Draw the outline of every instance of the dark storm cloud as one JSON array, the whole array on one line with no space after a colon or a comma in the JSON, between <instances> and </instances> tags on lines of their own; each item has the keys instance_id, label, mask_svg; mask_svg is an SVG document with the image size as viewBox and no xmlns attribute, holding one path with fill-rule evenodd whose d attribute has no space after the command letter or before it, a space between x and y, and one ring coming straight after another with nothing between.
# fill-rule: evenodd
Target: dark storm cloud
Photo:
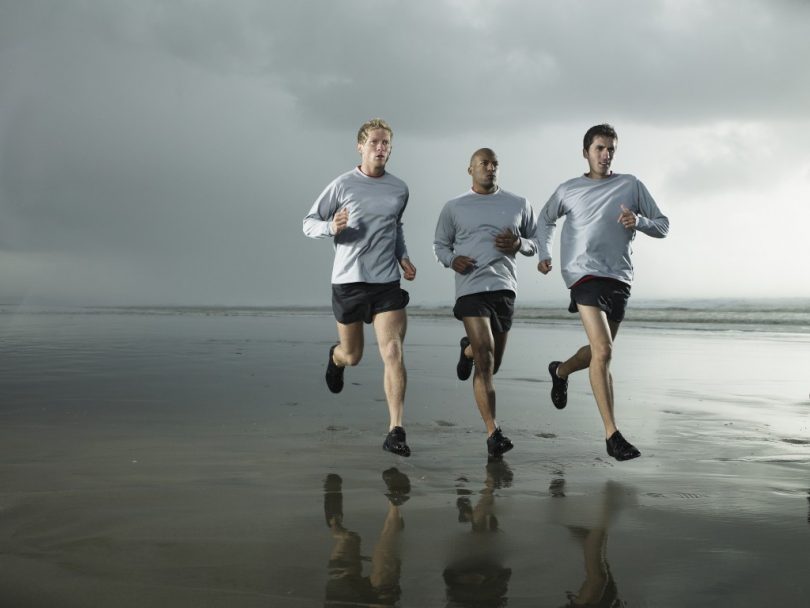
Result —
<instances>
[{"instance_id":1,"label":"dark storm cloud","mask_svg":"<svg viewBox=\"0 0 810 608\"><path fill-rule=\"evenodd\" d=\"M326 303L331 243L306 241L300 231L301 218L325 183L354 164L353 134L363 120L380 114L391 121L397 134L392 171L407 180L414 195L405 221L410 248L422 267L412 297L449 292L450 276L431 264L430 241L438 203L467 185L463 166L473 148L510 143L500 153L525 165L509 164L503 171L536 190L524 192L538 204L577 162L580 125L606 120L649 133L650 151L657 153L661 132L706 128L686 142L689 154L670 155L661 179L672 198L752 183L750 165L760 162L776 180L788 165L784 161L792 123L807 124L810 78L803 64L810 46L803 29L810 15L807 3L741 1L519 2L351 0L310 2L0 1L0 296L16 290L95 302ZM740 121L759 124L754 139L734 130ZM642 143L627 137L622 159ZM569 166L557 160L561 150L572 158ZM768 149L750 151L764 140Z\"/></svg>"},{"instance_id":2,"label":"dark storm cloud","mask_svg":"<svg viewBox=\"0 0 810 608\"><path fill-rule=\"evenodd\" d=\"M356 1L319 4L316 13L312 3L298 3L284 15L265 16L263 22L271 33L271 68L298 100L307 117L328 124L342 124L355 118L358 100L370 109L382 107L409 129L452 131L472 126L534 124L584 115L672 123L704 122L718 119L805 115L810 98L810 80L802 63L810 53L810 39L802 32L809 9L799 3L738 2L512 2L399 3Z\"/></svg>"}]
</instances>

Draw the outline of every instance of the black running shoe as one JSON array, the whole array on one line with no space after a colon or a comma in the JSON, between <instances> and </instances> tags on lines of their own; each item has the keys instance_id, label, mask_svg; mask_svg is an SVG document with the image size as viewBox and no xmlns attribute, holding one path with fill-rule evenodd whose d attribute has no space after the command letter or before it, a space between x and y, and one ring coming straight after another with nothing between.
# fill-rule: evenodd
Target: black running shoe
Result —
<instances>
[{"instance_id":1,"label":"black running shoe","mask_svg":"<svg viewBox=\"0 0 810 608\"><path fill-rule=\"evenodd\" d=\"M388 489L386 495L393 506L400 506L409 499L410 485L410 481L407 475L401 472L396 467L391 467L382 473L383 479Z\"/></svg>"},{"instance_id":2,"label":"black running shoe","mask_svg":"<svg viewBox=\"0 0 810 608\"><path fill-rule=\"evenodd\" d=\"M410 456L410 449L406 443L406 433L402 427L396 426L388 433L383 444L383 450L388 451L394 454L406 457Z\"/></svg>"},{"instance_id":3,"label":"black running shoe","mask_svg":"<svg viewBox=\"0 0 810 608\"><path fill-rule=\"evenodd\" d=\"M337 366L333 359L333 353L338 344L336 344L331 347L330 346L328 362L325 375L326 383L329 389L333 393L339 393L342 391L344 384L344 372L345 368Z\"/></svg>"},{"instance_id":4,"label":"black running shoe","mask_svg":"<svg viewBox=\"0 0 810 608\"><path fill-rule=\"evenodd\" d=\"M620 461L636 458L640 456L640 451L626 440L617 429L606 441L607 454Z\"/></svg>"},{"instance_id":5,"label":"black running shoe","mask_svg":"<svg viewBox=\"0 0 810 608\"><path fill-rule=\"evenodd\" d=\"M557 369L561 363L560 361L554 361L549 364L548 369L552 379L552 383L551 396L552 402L557 409L562 409L566 407L567 403L567 397L568 379L563 379L557 376Z\"/></svg>"},{"instance_id":6,"label":"black running shoe","mask_svg":"<svg viewBox=\"0 0 810 608\"><path fill-rule=\"evenodd\" d=\"M498 458L510 450L514 447L511 441L502 434L500 427L499 427L487 438L487 444L488 454L490 458Z\"/></svg>"},{"instance_id":7,"label":"black running shoe","mask_svg":"<svg viewBox=\"0 0 810 608\"><path fill-rule=\"evenodd\" d=\"M467 336L464 336L460 341L460 351L459 360L457 364L457 376L459 380L466 381L470 376L472 371L474 360L465 356L465 349L469 346L470 342Z\"/></svg>"}]
</instances>

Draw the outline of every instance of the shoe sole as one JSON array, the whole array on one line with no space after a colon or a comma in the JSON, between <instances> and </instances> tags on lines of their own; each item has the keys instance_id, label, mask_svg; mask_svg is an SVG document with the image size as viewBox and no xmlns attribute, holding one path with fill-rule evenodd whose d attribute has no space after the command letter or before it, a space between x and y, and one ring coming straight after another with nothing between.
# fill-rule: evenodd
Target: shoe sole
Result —
<instances>
[{"instance_id":1,"label":"shoe sole","mask_svg":"<svg viewBox=\"0 0 810 608\"><path fill-rule=\"evenodd\" d=\"M503 449L503 450L496 453L490 452L488 452L488 457L491 459L499 459L505 454L510 451L514 448L514 445L512 445L507 448Z\"/></svg>"},{"instance_id":2,"label":"shoe sole","mask_svg":"<svg viewBox=\"0 0 810 608\"><path fill-rule=\"evenodd\" d=\"M508 452L514 448L514 444L510 442L510 443L503 447L497 451L493 451L488 448L488 456L495 459L499 458L504 454Z\"/></svg>"},{"instance_id":3,"label":"shoe sole","mask_svg":"<svg viewBox=\"0 0 810 608\"><path fill-rule=\"evenodd\" d=\"M411 453L410 448L406 446L403 448L393 448L383 443L383 450L393 454L404 457L409 457Z\"/></svg>"},{"instance_id":4,"label":"shoe sole","mask_svg":"<svg viewBox=\"0 0 810 608\"><path fill-rule=\"evenodd\" d=\"M640 453L635 455L625 457L613 456L615 460L620 461L618 462L623 462L635 459L639 457L640 457Z\"/></svg>"},{"instance_id":5,"label":"shoe sole","mask_svg":"<svg viewBox=\"0 0 810 608\"><path fill-rule=\"evenodd\" d=\"M621 462L631 460L640 457L642 453L638 452L628 455L619 455L608 452L608 455Z\"/></svg>"}]
</instances>

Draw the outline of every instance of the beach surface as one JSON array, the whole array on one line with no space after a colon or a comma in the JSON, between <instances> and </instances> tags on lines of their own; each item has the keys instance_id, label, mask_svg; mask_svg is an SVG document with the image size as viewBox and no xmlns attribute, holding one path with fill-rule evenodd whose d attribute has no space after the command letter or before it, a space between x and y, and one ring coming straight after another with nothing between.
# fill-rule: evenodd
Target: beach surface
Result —
<instances>
[{"instance_id":1,"label":"beach surface","mask_svg":"<svg viewBox=\"0 0 810 608\"><path fill-rule=\"evenodd\" d=\"M328 348L336 339L331 315L288 311L259 314L115 311L37 314L4 310L0 315L0 606L71 607L538 606L736 606L807 605L810 595L810 415L809 335L805 333L725 330L706 324L699 329L622 325L612 366L620 430L643 452L638 460L620 463L606 456L601 425L585 372L571 377L568 408L559 412L550 404L547 362L571 355L585 337L577 322L516 322L502 368L496 377L498 421L516 446L501 462L487 463L484 430L468 383L454 378L461 324L451 318L410 317L405 349L409 378L405 419L412 456L400 459L380 449L388 425L379 357L370 329L362 364L347 371L344 392L332 396L322 382Z\"/></svg>"}]
</instances>

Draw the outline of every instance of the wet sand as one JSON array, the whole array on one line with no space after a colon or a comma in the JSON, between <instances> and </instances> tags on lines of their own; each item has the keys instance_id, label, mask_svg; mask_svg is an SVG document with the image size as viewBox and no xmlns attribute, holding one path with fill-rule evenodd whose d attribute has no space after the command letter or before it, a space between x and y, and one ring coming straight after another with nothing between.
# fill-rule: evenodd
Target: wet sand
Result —
<instances>
[{"instance_id":1,"label":"wet sand","mask_svg":"<svg viewBox=\"0 0 810 608\"><path fill-rule=\"evenodd\" d=\"M347 386L339 396L328 393L321 378L334 331L332 318L322 315L30 315L3 313L0 326L0 606L378 606L560 606L564 605L691 606L805 605L810 595L810 489L810 436L807 359L810 336L622 327L613 366L619 428L643 451L639 460L619 464L605 455L601 427L585 374L572 378L568 408L557 412L550 403L546 364L573 352L583 338L576 324L516 324L497 383L499 422L517 447L500 463L486 463L483 429L468 384L453 377L460 326L455 320L411 318L406 346L409 381L406 422L412 458L398 458L380 450L388 419L381 386L381 365L370 332L365 361L347 372Z\"/></svg>"}]
</instances>

